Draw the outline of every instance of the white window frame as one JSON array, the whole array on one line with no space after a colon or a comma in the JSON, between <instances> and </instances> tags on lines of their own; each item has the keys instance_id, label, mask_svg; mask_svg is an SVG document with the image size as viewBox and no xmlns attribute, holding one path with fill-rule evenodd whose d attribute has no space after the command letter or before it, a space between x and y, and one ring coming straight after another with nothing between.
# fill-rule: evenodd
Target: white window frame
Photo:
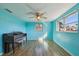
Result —
<instances>
[{"instance_id":1,"label":"white window frame","mask_svg":"<svg viewBox=\"0 0 79 59\"><path fill-rule=\"evenodd\" d=\"M74 33L78 32L78 28L79 26L77 26L77 31L66 31L66 27L65 26L67 25L65 25L64 21L65 23L66 18L76 13L79 13L78 10L76 11L71 13L67 15L56 21L56 31L63 32L76 32ZM64 20L63 24L64 22L64 24L63 25L65 28L61 31L59 31L60 27L59 29L59 24L57 24L61 21ZM79 23L78 21L77 25ZM79 22L79 19L78 20Z\"/></svg>"}]
</instances>

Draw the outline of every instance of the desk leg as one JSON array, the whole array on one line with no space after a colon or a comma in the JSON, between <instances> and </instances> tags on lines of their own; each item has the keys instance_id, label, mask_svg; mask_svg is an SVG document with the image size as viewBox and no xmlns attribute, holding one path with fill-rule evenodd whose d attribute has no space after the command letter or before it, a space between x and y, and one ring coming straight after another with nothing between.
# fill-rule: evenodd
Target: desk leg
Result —
<instances>
[{"instance_id":1,"label":"desk leg","mask_svg":"<svg viewBox=\"0 0 79 59\"><path fill-rule=\"evenodd\" d=\"M13 55L15 54L14 42L12 43Z\"/></svg>"}]
</instances>

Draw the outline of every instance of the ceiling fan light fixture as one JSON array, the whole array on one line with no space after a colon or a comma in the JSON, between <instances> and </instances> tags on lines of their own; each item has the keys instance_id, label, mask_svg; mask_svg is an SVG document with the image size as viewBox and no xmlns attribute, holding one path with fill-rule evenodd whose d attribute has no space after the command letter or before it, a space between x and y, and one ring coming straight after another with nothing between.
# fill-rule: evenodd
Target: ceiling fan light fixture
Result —
<instances>
[{"instance_id":1,"label":"ceiling fan light fixture","mask_svg":"<svg viewBox=\"0 0 79 59\"><path fill-rule=\"evenodd\" d=\"M41 17L39 16L35 19L39 20Z\"/></svg>"}]
</instances>

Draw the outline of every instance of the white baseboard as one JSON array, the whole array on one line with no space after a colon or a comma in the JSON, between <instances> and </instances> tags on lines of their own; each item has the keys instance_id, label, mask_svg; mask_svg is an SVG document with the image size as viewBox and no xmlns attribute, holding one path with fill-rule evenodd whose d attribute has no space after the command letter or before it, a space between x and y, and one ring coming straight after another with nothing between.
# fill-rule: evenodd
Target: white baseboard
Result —
<instances>
[{"instance_id":1,"label":"white baseboard","mask_svg":"<svg viewBox=\"0 0 79 59\"><path fill-rule=\"evenodd\" d=\"M75 55L70 52L65 48L56 42L56 43L66 51L72 56L73 56Z\"/></svg>"}]
</instances>

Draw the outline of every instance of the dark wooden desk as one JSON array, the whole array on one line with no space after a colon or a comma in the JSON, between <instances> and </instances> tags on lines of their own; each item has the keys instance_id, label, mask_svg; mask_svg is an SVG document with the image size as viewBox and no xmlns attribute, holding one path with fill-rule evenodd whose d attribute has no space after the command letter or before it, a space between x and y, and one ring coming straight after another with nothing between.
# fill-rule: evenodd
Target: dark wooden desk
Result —
<instances>
[{"instance_id":1,"label":"dark wooden desk","mask_svg":"<svg viewBox=\"0 0 79 59\"><path fill-rule=\"evenodd\" d=\"M18 48L25 38L27 42L27 37L26 39L27 35L26 33L6 33L4 34L3 35L3 49L4 53L10 53L8 52L13 51L13 53L15 53L15 49Z\"/></svg>"}]
</instances>

